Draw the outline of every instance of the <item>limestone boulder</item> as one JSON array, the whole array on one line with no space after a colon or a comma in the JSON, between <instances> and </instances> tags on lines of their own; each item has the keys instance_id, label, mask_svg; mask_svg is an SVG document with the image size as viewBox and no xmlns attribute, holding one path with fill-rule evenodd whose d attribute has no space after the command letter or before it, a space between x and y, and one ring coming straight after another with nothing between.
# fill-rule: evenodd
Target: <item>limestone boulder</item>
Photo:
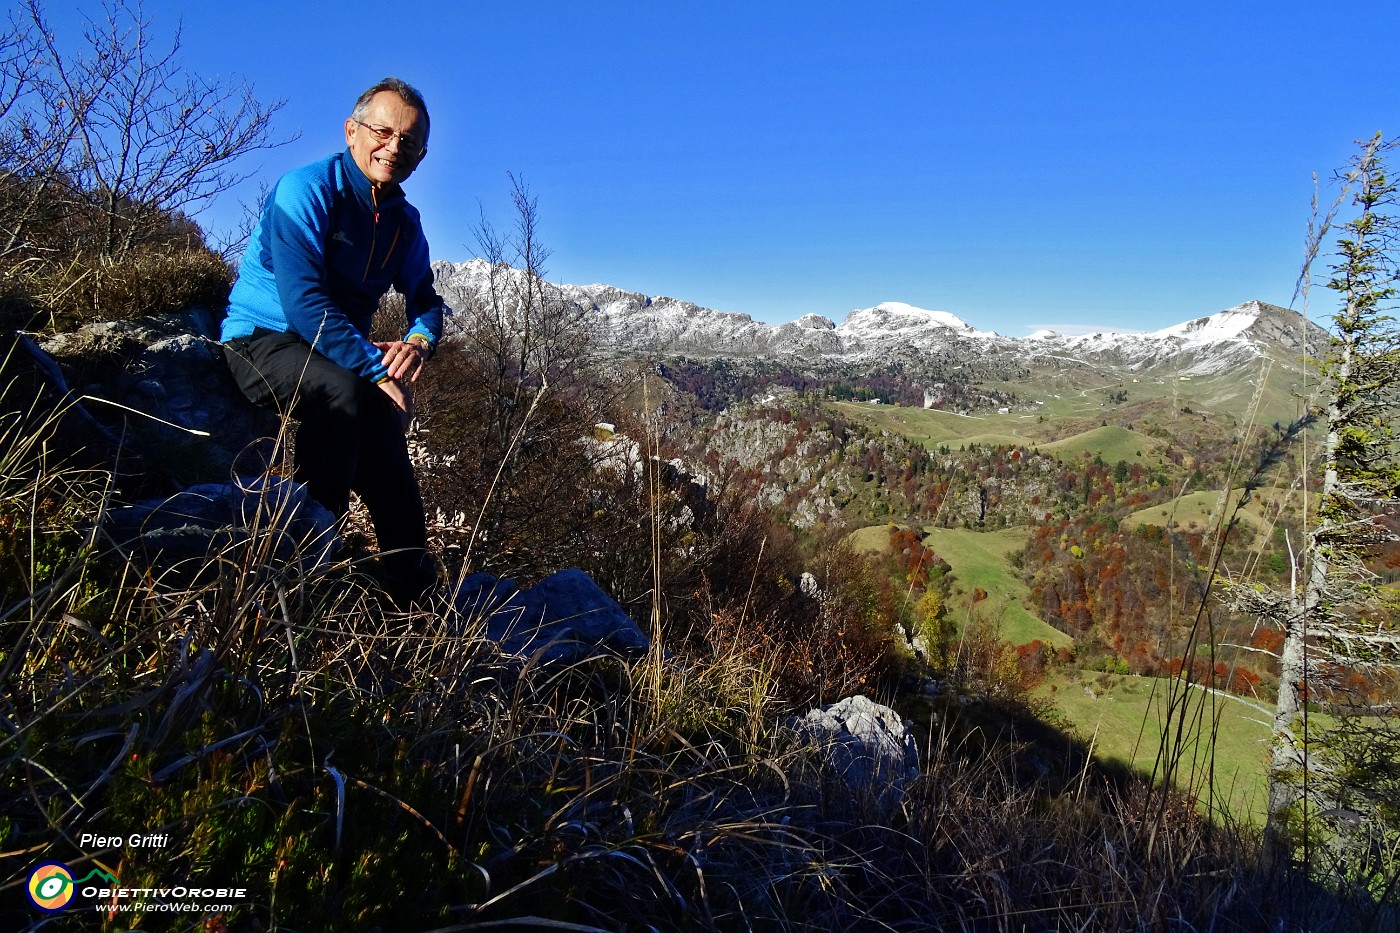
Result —
<instances>
[{"instance_id":1,"label":"limestone boulder","mask_svg":"<svg viewBox=\"0 0 1400 933\"><path fill-rule=\"evenodd\" d=\"M163 470L182 480L225 481L236 472L258 472L271 455L270 444L258 441L278 435L279 418L245 400L229 373L217 340L218 318L208 311L192 310L185 313L127 321L92 323L78 330L44 337L34 345L54 362L45 371L60 375L63 383L57 386L112 435L127 435L150 469Z\"/></svg>"},{"instance_id":2,"label":"limestone boulder","mask_svg":"<svg viewBox=\"0 0 1400 933\"><path fill-rule=\"evenodd\" d=\"M259 476L224 484L197 484L165 498L143 500L132 505L114 507L104 515L103 531L128 553L141 555L148 567L164 568L189 560L199 561L246 542L255 541L267 561L295 562L304 572L327 564L339 543L335 516L309 496L304 485L281 476Z\"/></svg>"},{"instance_id":3,"label":"limestone boulder","mask_svg":"<svg viewBox=\"0 0 1400 933\"><path fill-rule=\"evenodd\" d=\"M458 624L465 628L484 624L486 637L498 643L507 654L534 657L544 663L573 663L597 655L610 654L630 658L641 657L648 649L651 641L632 618L582 570L571 568L552 575L525 589L517 588L513 580L500 580L487 573L474 574L463 580L451 597Z\"/></svg>"},{"instance_id":4,"label":"limestone boulder","mask_svg":"<svg viewBox=\"0 0 1400 933\"><path fill-rule=\"evenodd\" d=\"M865 802L881 813L897 807L905 790L920 774L917 745L897 712L862 695L857 695L811 711L789 723L816 752L824 771L851 794L854 800Z\"/></svg>"}]
</instances>

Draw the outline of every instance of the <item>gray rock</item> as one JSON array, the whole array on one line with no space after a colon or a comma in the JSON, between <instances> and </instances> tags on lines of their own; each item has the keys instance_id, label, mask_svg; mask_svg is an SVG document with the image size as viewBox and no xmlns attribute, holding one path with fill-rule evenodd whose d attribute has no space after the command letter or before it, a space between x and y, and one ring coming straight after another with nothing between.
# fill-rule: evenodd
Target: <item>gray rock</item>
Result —
<instances>
[{"instance_id":1,"label":"gray rock","mask_svg":"<svg viewBox=\"0 0 1400 933\"><path fill-rule=\"evenodd\" d=\"M869 800L880 812L887 812L897 806L906 788L920 773L916 743L896 712L860 694L814 710L792 723L796 731L817 747L829 774L840 781L858 799Z\"/></svg>"},{"instance_id":2,"label":"gray rock","mask_svg":"<svg viewBox=\"0 0 1400 933\"><path fill-rule=\"evenodd\" d=\"M270 456L266 449L255 452L256 459L233 469L234 461L261 438L275 437L280 426L277 416L246 401L228 372L220 345L216 342L217 323L209 312L195 311L133 321L93 323L73 332L54 335L45 339L41 348L69 372L69 384L75 386L82 405L102 422L120 425L122 419L148 439L143 446L149 456L162 447L180 451L181 471L196 469L200 478L219 480L243 471L259 469Z\"/></svg>"},{"instance_id":3,"label":"gray rock","mask_svg":"<svg viewBox=\"0 0 1400 933\"><path fill-rule=\"evenodd\" d=\"M305 486L287 478L258 476L238 483L196 485L163 499L146 500L130 506L112 509L104 517L104 531L122 547L141 550L152 566L168 566L187 559L200 559L256 537L267 544L267 558L283 561L296 561L304 571L326 565L338 542L335 516L309 496Z\"/></svg>"},{"instance_id":4,"label":"gray rock","mask_svg":"<svg viewBox=\"0 0 1400 933\"><path fill-rule=\"evenodd\" d=\"M459 619L467 622L487 618L498 609L518 590L513 579L499 580L490 573L478 572L465 577L456 588L452 603Z\"/></svg>"},{"instance_id":5,"label":"gray rock","mask_svg":"<svg viewBox=\"0 0 1400 933\"><path fill-rule=\"evenodd\" d=\"M570 663L607 653L636 658L648 651L650 640L631 617L582 570L567 568L525 589L516 589L513 580L499 580L487 573L474 574L464 579L452 598L460 623L470 625L484 619L487 636L509 654L538 657L543 663Z\"/></svg>"}]
</instances>

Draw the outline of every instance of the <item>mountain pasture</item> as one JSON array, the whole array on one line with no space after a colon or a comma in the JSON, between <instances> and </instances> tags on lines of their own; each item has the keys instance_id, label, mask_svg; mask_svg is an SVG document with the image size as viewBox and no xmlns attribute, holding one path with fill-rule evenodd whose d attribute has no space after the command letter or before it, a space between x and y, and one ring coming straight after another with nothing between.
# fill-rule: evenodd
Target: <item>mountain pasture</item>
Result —
<instances>
[{"instance_id":1,"label":"mountain pasture","mask_svg":"<svg viewBox=\"0 0 1400 933\"><path fill-rule=\"evenodd\" d=\"M930 449L943 445L965 445L973 437L994 433L1003 438L1000 443L1028 446L1035 442L1033 437L1016 429L1022 420L1018 416L990 414L964 415L936 409L913 408L863 402L847 402L835 401L827 404L849 417L878 430L883 430L906 437Z\"/></svg>"},{"instance_id":2,"label":"mountain pasture","mask_svg":"<svg viewBox=\"0 0 1400 933\"><path fill-rule=\"evenodd\" d=\"M1055 425L1034 420L1024 412L960 414L932 409L919 409L858 402L831 402L831 407L867 426L903 436L929 449L944 447L956 449L974 445L1035 448L1067 460L1073 460L1085 453L1098 456L1109 462L1124 460L1156 467L1162 464L1161 452L1166 445L1163 440L1139 431L1113 424L1082 424L1082 430L1056 439Z\"/></svg>"},{"instance_id":3,"label":"mountain pasture","mask_svg":"<svg viewBox=\"0 0 1400 933\"><path fill-rule=\"evenodd\" d=\"M923 543L952 566L954 583L952 605L956 621L962 622L960 607L966 607L969 616L975 608L992 622L999 624L1001 637L1012 644L1025 644L1037 639L1054 647L1073 645L1073 638L1043 621L1028 608L1030 592L1011 567L1010 558L1025 546L1030 534L1025 528L1010 528L987 532L958 529L925 527ZM984 601L974 601L978 589L986 593Z\"/></svg>"},{"instance_id":4,"label":"mountain pasture","mask_svg":"<svg viewBox=\"0 0 1400 933\"><path fill-rule=\"evenodd\" d=\"M1050 701L1082 741L1091 744L1095 756L1151 775L1161 746L1170 689L1190 691L1182 698L1191 704L1176 773L1176 785L1205 801L1204 785L1208 776L1213 776L1216 794L1232 818L1262 826L1267 798L1267 759L1270 731L1267 712L1254 701L1157 677L1070 673L1057 673L1037 690L1037 695Z\"/></svg>"},{"instance_id":5,"label":"mountain pasture","mask_svg":"<svg viewBox=\"0 0 1400 933\"><path fill-rule=\"evenodd\" d=\"M1040 451L1051 453L1063 460L1073 460L1084 454L1095 455L1110 463L1119 461L1138 462L1155 466L1161 464L1161 456L1154 456L1165 446L1162 440L1133 430L1115 425L1098 427L1062 440L1040 445Z\"/></svg>"},{"instance_id":6,"label":"mountain pasture","mask_svg":"<svg viewBox=\"0 0 1400 933\"><path fill-rule=\"evenodd\" d=\"M1023 548L1029 535L1025 528L1009 528L992 531L924 527L923 543L952 567L953 588L949 608L954 622L960 625L976 615L997 626L1001 639L1013 644L1025 644L1037 639L1053 647L1072 646L1073 639L1036 616L1028 607L1030 592L1011 566L1011 557ZM845 540L856 551L868 554L882 554L888 552L892 524L867 526L850 533Z\"/></svg>"},{"instance_id":7,"label":"mountain pasture","mask_svg":"<svg viewBox=\"0 0 1400 933\"><path fill-rule=\"evenodd\" d=\"M1126 520L1130 527L1149 525L1174 529L1203 530L1215 527L1218 523L1222 505L1227 513L1232 513L1239 502L1243 490L1237 489L1231 491L1227 501L1220 491L1206 491L1186 493L1160 505L1147 507L1131 513ZM1264 521L1257 501L1248 504L1241 512L1242 519L1257 527Z\"/></svg>"},{"instance_id":8,"label":"mountain pasture","mask_svg":"<svg viewBox=\"0 0 1400 933\"><path fill-rule=\"evenodd\" d=\"M1231 490L1227 503L1219 489L1185 493L1165 503L1143 508L1129 514L1124 520L1129 526L1148 525L1174 529L1203 530L1217 526L1222 504L1228 516L1235 513L1244 490L1238 488ZM1290 489L1261 489L1254 492L1238 513L1242 521L1257 530L1271 528L1277 520L1279 510L1296 511L1301 503L1301 492Z\"/></svg>"}]
</instances>

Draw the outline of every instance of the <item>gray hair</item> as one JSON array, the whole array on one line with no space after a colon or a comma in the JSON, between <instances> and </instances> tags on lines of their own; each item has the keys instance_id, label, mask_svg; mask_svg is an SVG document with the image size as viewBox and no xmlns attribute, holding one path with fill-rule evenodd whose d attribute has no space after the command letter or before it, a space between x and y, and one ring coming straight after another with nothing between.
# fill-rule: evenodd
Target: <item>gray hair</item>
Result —
<instances>
[{"instance_id":1,"label":"gray hair","mask_svg":"<svg viewBox=\"0 0 1400 933\"><path fill-rule=\"evenodd\" d=\"M351 119L361 121L367 116L371 101L376 94L387 91L394 93L406 104L416 109L421 113L424 125L425 143L427 135L430 130L430 118L422 94L415 88L399 78L390 76L380 80L363 92L357 99L351 114Z\"/></svg>"}]
</instances>

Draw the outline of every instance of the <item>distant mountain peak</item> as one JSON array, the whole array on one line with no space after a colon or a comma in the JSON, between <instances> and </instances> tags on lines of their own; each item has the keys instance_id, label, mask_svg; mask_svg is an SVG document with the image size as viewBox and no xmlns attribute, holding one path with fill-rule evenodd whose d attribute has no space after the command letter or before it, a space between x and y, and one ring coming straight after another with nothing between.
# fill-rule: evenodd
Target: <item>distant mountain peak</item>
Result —
<instances>
[{"instance_id":1,"label":"distant mountain peak","mask_svg":"<svg viewBox=\"0 0 1400 933\"><path fill-rule=\"evenodd\" d=\"M1256 300L1251 300L1208 316L1185 322L1154 332L1154 335L1165 337L1183 337L1212 341L1233 339L1245 336L1249 329L1266 316L1276 312L1287 314L1287 310Z\"/></svg>"},{"instance_id":2,"label":"distant mountain peak","mask_svg":"<svg viewBox=\"0 0 1400 933\"><path fill-rule=\"evenodd\" d=\"M954 314L889 300L850 312L839 325L823 315L810 314L777 326L755 321L747 314L716 311L676 298L645 295L602 284L557 286L565 297L593 310L602 341L621 351L701 357L759 357L808 361L862 361L942 355L950 359L985 360L1022 365L1039 361L1062 367L1072 365L1121 368L1136 374L1155 372L1187 375L1225 372L1265 356L1292 360L1315 353L1327 333L1294 311L1256 300L1149 333L1104 332L1070 337L1046 329L1019 340L975 329ZM438 287L449 304L457 304L480 292L490 266L478 259L465 263L434 263Z\"/></svg>"},{"instance_id":3,"label":"distant mountain peak","mask_svg":"<svg viewBox=\"0 0 1400 933\"><path fill-rule=\"evenodd\" d=\"M931 325L969 333L975 332L971 326L953 314L943 311L923 309L903 302L893 301L884 301L872 307L850 311L840 327L851 329L878 326L890 329L904 329L912 327L925 327Z\"/></svg>"}]
</instances>

